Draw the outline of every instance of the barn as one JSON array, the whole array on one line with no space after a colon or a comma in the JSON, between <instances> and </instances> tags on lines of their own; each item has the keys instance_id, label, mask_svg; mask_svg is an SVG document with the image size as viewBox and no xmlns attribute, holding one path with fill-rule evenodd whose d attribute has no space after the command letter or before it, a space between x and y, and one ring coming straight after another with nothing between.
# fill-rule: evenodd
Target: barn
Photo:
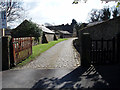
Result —
<instances>
[{"instance_id":1,"label":"barn","mask_svg":"<svg viewBox=\"0 0 120 90\"><path fill-rule=\"evenodd\" d=\"M54 41L56 36L55 33L56 32L54 32L42 25L39 25L39 27L42 31L42 39L41 43L47 43L51 41Z\"/></svg>"}]
</instances>

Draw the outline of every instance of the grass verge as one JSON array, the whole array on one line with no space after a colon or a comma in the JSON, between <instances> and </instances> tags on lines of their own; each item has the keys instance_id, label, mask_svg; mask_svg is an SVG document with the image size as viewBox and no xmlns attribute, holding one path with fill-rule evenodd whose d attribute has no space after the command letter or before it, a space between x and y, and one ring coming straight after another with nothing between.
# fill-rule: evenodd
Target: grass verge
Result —
<instances>
[{"instance_id":1,"label":"grass verge","mask_svg":"<svg viewBox=\"0 0 120 90\"><path fill-rule=\"evenodd\" d=\"M44 52L56 44L62 41L66 40L68 39L59 39L56 41L52 41L48 43L44 44L40 44L32 47L32 55L30 56L26 59L18 64L17 66L22 66L32 61L33 60L42 53Z\"/></svg>"}]
</instances>

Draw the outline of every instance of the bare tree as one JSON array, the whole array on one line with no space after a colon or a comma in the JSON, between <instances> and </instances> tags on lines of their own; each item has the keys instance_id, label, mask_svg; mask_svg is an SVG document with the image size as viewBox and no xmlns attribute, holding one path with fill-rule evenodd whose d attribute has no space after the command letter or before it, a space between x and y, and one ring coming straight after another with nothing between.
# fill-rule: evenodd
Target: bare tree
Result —
<instances>
[{"instance_id":1,"label":"bare tree","mask_svg":"<svg viewBox=\"0 0 120 90\"><path fill-rule=\"evenodd\" d=\"M89 14L89 22L95 22L100 20L101 11L100 13L100 11L96 9L92 9L90 13Z\"/></svg>"},{"instance_id":2,"label":"bare tree","mask_svg":"<svg viewBox=\"0 0 120 90\"><path fill-rule=\"evenodd\" d=\"M23 10L24 10L22 6L22 2L18 0L3 0L1 1L0 2L0 9L5 10L6 10L7 22L10 23L11 23L21 18L22 14L21 12L23 12Z\"/></svg>"},{"instance_id":3,"label":"bare tree","mask_svg":"<svg viewBox=\"0 0 120 90\"><path fill-rule=\"evenodd\" d=\"M119 13L118 14L118 9L116 7L112 12L114 13L112 14L113 18L117 17Z\"/></svg>"},{"instance_id":4,"label":"bare tree","mask_svg":"<svg viewBox=\"0 0 120 90\"><path fill-rule=\"evenodd\" d=\"M111 13L109 8L103 8L102 10L102 14L100 18L101 18L102 21L110 19Z\"/></svg>"}]
</instances>

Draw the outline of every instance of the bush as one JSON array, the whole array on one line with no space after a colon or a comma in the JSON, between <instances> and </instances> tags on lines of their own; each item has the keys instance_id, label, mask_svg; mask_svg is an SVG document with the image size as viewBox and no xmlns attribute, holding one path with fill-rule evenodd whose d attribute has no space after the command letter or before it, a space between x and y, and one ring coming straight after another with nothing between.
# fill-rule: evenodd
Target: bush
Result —
<instances>
[{"instance_id":1,"label":"bush","mask_svg":"<svg viewBox=\"0 0 120 90\"><path fill-rule=\"evenodd\" d=\"M43 34L42 39L42 43L48 43L47 39L44 33Z\"/></svg>"},{"instance_id":2,"label":"bush","mask_svg":"<svg viewBox=\"0 0 120 90\"><path fill-rule=\"evenodd\" d=\"M55 34L54 35L54 41L57 40L58 40Z\"/></svg>"}]
</instances>

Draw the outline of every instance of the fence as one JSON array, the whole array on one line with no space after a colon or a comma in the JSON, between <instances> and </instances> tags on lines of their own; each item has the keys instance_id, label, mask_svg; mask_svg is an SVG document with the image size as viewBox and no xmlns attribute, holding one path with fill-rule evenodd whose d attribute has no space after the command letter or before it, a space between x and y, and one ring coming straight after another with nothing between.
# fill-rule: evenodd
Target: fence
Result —
<instances>
[{"instance_id":1,"label":"fence","mask_svg":"<svg viewBox=\"0 0 120 90\"><path fill-rule=\"evenodd\" d=\"M13 53L14 63L15 65L23 60L32 54L32 37L26 37L24 38L12 38L13 48Z\"/></svg>"},{"instance_id":2,"label":"fence","mask_svg":"<svg viewBox=\"0 0 120 90\"><path fill-rule=\"evenodd\" d=\"M116 48L115 50L116 43L114 42L116 42L115 38L114 38L110 40L104 40L103 38L100 40L91 40L92 43L91 48L90 57L91 55L91 63L94 64L111 64L116 63L117 58L116 57Z\"/></svg>"}]
</instances>

